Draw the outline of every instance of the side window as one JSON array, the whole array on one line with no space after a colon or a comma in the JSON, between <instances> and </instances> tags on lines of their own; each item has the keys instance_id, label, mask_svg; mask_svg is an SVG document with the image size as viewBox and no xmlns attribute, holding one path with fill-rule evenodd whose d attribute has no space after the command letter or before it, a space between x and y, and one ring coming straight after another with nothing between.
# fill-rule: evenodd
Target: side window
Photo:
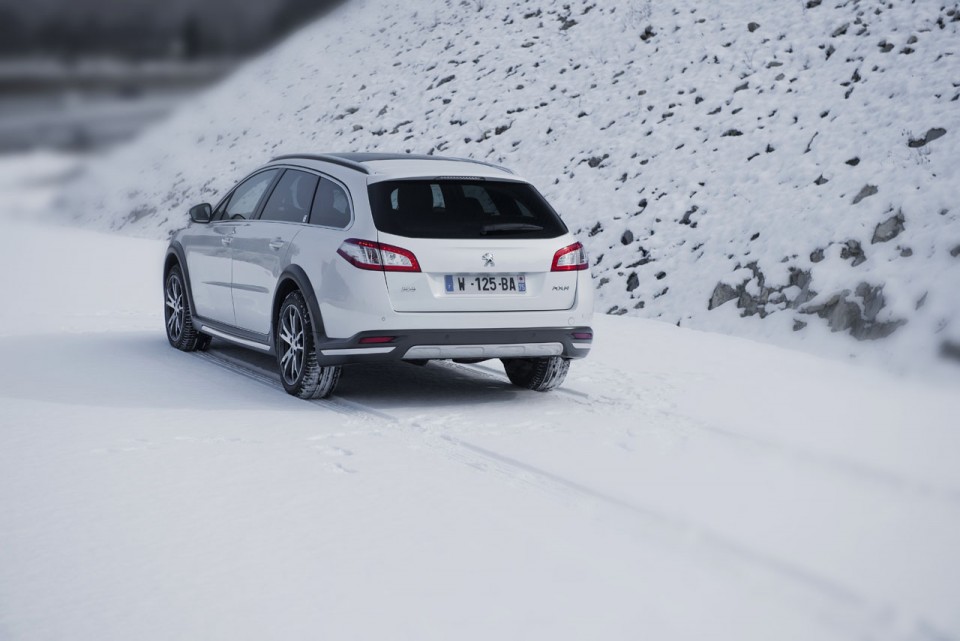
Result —
<instances>
[{"instance_id":1,"label":"side window","mask_svg":"<svg viewBox=\"0 0 960 641\"><path fill-rule=\"evenodd\" d=\"M310 220L310 224L339 228L347 227L351 219L350 201L344 189L339 185L328 179L322 178L319 183L314 200Z\"/></svg>"},{"instance_id":2,"label":"side window","mask_svg":"<svg viewBox=\"0 0 960 641\"><path fill-rule=\"evenodd\" d=\"M312 204L319 179L316 175L294 170L286 170L280 179L266 203L259 219L264 220L305 223L309 220Z\"/></svg>"},{"instance_id":3,"label":"side window","mask_svg":"<svg viewBox=\"0 0 960 641\"><path fill-rule=\"evenodd\" d=\"M274 169L261 172L251 177L236 187L227 204L221 220L232 220L249 219L254 215L260 202L266 191L276 176L279 170Z\"/></svg>"},{"instance_id":4,"label":"side window","mask_svg":"<svg viewBox=\"0 0 960 641\"><path fill-rule=\"evenodd\" d=\"M216 209L212 212L211 220L215 221L222 220L228 203L230 199L228 198L223 199Z\"/></svg>"}]
</instances>

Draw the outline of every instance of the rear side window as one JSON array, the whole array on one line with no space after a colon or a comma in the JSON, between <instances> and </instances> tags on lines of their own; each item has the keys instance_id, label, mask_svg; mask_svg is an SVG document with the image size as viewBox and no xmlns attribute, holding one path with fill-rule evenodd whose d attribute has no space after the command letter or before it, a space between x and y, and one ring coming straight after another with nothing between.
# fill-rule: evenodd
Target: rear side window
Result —
<instances>
[{"instance_id":1,"label":"rear side window","mask_svg":"<svg viewBox=\"0 0 960 641\"><path fill-rule=\"evenodd\" d=\"M326 178L322 178L317 189L309 222L315 225L338 228L344 228L349 225L352 217L350 203L347 193L340 185Z\"/></svg>"},{"instance_id":2,"label":"rear side window","mask_svg":"<svg viewBox=\"0 0 960 641\"><path fill-rule=\"evenodd\" d=\"M303 223L307 222L310 216L311 207L319 179L316 175L294 170L286 170L280 179L266 203L260 216L261 220Z\"/></svg>"},{"instance_id":3,"label":"rear side window","mask_svg":"<svg viewBox=\"0 0 960 641\"><path fill-rule=\"evenodd\" d=\"M227 203L221 218L223 220L234 220L249 219L256 213L259 203L277 175L279 170L274 169L261 172L249 178L235 188Z\"/></svg>"},{"instance_id":4,"label":"rear side window","mask_svg":"<svg viewBox=\"0 0 960 641\"><path fill-rule=\"evenodd\" d=\"M380 182L369 186L370 201L376 227L381 231L401 236L421 238L480 239L489 237L526 238L555 238L567 232L565 225L536 189L527 183L487 180L442 179L438 180L409 180Z\"/></svg>"}]
</instances>

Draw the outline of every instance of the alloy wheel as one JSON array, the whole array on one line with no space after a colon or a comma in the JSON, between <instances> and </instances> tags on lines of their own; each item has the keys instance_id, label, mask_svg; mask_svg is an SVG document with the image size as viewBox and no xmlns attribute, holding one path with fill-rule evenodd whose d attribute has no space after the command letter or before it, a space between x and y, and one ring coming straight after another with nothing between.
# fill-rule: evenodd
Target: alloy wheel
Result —
<instances>
[{"instance_id":1,"label":"alloy wheel","mask_svg":"<svg viewBox=\"0 0 960 641\"><path fill-rule=\"evenodd\" d=\"M280 356L280 369L285 381L288 385L295 385L303 369L305 352L304 347L304 323L300 310L291 304L283 311L279 334L281 355Z\"/></svg>"},{"instance_id":2,"label":"alloy wheel","mask_svg":"<svg viewBox=\"0 0 960 641\"><path fill-rule=\"evenodd\" d=\"M183 333L184 319L184 311L183 288L179 279L175 276L172 276L168 279L166 291L166 323L168 334L173 341L178 341Z\"/></svg>"}]
</instances>

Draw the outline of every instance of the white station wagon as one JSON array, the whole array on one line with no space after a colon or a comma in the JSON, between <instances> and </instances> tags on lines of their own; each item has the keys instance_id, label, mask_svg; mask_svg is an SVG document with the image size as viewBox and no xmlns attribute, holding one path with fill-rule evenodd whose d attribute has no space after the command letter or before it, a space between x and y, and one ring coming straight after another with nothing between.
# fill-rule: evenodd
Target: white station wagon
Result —
<instances>
[{"instance_id":1,"label":"white station wagon","mask_svg":"<svg viewBox=\"0 0 960 641\"><path fill-rule=\"evenodd\" d=\"M169 343L182 351L205 350L212 336L276 356L283 387L302 399L327 397L335 388L343 365L395 360L423 363L436 358L472 363L499 357L512 384L539 391L551 390L563 382L571 360L587 356L592 342L593 289L585 251L537 189L505 168L471 160L398 154L346 153L279 156L238 183L215 207L203 203L190 209L191 224L171 238L164 265L165 322Z\"/></svg>"}]
</instances>

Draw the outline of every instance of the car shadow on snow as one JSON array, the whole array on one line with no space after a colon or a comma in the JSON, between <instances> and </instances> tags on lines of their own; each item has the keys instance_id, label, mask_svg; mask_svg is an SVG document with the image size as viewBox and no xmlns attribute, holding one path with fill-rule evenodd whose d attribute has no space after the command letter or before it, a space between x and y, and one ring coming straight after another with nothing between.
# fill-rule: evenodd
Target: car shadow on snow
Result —
<instances>
[{"instance_id":1,"label":"car shadow on snow","mask_svg":"<svg viewBox=\"0 0 960 641\"><path fill-rule=\"evenodd\" d=\"M509 383L463 369L432 363L422 366L398 361L344 366L334 397L363 404L377 410L388 411L392 408L426 407L515 401L519 395L535 393L518 389ZM276 369L276 362L273 356L254 352L216 339L211 345L210 354L215 357L224 357L233 362L240 363L259 373L268 374L275 379L278 389L280 384Z\"/></svg>"},{"instance_id":2,"label":"car shadow on snow","mask_svg":"<svg viewBox=\"0 0 960 641\"><path fill-rule=\"evenodd\" d=\"M287 395L280 386L274 358L215 340L208 353L211 358L180 352L170 347L163 336L147 332L104 332L0 337L0 361L8 365L0 370L0 398L103 407L210 410L227 409L274 409L313 411L315 406ZM503 382L461 369L437 365L417 366L399 362L345 367L335 396L383 411L394 408L510 402L527 393Z\"/></svg>"}]
</instances>

